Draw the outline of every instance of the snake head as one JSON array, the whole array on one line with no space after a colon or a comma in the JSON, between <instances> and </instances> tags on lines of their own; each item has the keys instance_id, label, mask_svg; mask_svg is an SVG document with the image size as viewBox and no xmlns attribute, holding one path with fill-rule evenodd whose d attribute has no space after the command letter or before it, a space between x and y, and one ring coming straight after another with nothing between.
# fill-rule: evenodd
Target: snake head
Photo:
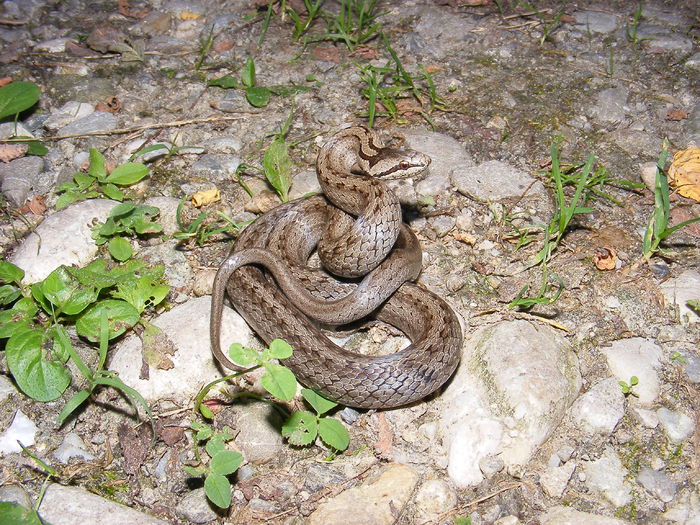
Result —
<instances>
[{"instance_id":1,"label":"snake head","mask_svg":"<svg viewBox=\"0 0 700 525\"><path fill-rule=\"evenodd\" d=\"M390 180L411 178L415 178L424 173L431 162L431 158L427 155L410 149L402 149L384 148L370 163L369 174L375 177L385 180Z\"/></svg>"}]
</instances>

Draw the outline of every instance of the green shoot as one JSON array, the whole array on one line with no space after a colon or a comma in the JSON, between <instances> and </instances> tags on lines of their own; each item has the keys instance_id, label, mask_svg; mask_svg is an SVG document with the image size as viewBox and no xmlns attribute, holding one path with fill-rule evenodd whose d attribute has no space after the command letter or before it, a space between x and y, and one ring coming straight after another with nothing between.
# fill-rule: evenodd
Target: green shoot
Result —
<instances>
[{"instance_id":1,"label":"green shoot","mask_svg":"<svg viewBox=\"0 0 700 525\"><path fill-rule=\"evenodd\" d=\"M527 297L526 295L530 288L529 284L525 285L514 299L508 304L509 308L516 308L526 310L531 308L536 305L545 305L554 303L560 296L564 288L563 280L557 274L551 274L551 277L558 281L554 284L549 282L549 276L545 265L543 268L541 284L538 294L533 297Z\"/></svg>"},{"instance_id":2,"label":"green shoot","mask_svg":"<svg viewBox=\"0 0 700 525\"><path fill-rule=\"evenodd\" d=\"M629 383L623 381L619 381L618 384L620 385L622 392L625 396L631 395L637 397L640 395L632 390L634 386L638 385L639 381L636 376L631 376Z\"/></svg>"},{"instance_id":3,"label":"green shoot","mask_svg":"<svg viewBox=\"0 0 700 525\"><path fill-rule=\"evenodd\" d=\"M540 45L542 45L549 39L552 32L556 28L565 12L565 6L561 8L551 20L547 20L543 11L541 11L525 0L521 0L520 4L531 11L531 14L536 14L539 19L542 26L542 34L540 38Z\"/></svg>"},{"instance_id":4,"label":"green shoot","mask_svg":"<svg viewBox=\"0 0 700 525\"><path fill-rule=\"evenodd\" d=\"M245 226L249 222L237 223L222 212L218 211L214 214L204 211L199 213L197 217L191 222L187 222L183 212L186 199L184 196L178 206L176 212L176 219L179 230L173 234L174 239L185 240L194 240L200 246L204 245L212 239L224 234L229 235L236 233L241 227Z\"/></svg>"},{"instance_id":5,"label":"green shoot","mask_svg":"<svg viewBox=\"0 0 700 525\"><path fill-rule=\"evenodd\" d=\"M645 40L650 40L654 39L650 37L640 38L638 36L638 30L639 24L643 16L643 2L639 1L631 19L631 22L626 25L625 29L627 40L634 45L638 45L640 43Z\"/></svg>"},{"instance_id":6,"label":"green shoot","mask_svg":"<svg viewBox=\"0 0 700 525\"><path fill-rule=\"evenodd\" d=\"M195 64L195 71L199 71L212 47L214 39L214 26L212 25L206 37L200 42L200 46L197 60Z\"/></svg>"},{"instance_id":7,"label":"green shoot","mask_svg":"<svg viewBox=\"0 0 700 525\"><path fill-rule=\"evenodd\" d=\"M108 251L113 258L122 263L133 256L133 252L130 242L123 236L136 235L144 235L162 232L162 226L150 220L159 214L160 210L155 207L143 205L137 205L132 201L127 201L116 206L111 210L108 217L104 223L99 223L93 227L93 238L98 246L108 243Z\"/></svg>"},{"instance_id":8,"label":"green shoot","mask_svg":"<svg viewBox=\"0 0 700 525\"><path fill-rule=\"evenodd\" d=\"M343 425L338 421L323 416L338 405L309 389L302 389L302 395L307 403L314 409L315 414L307 411L298 411L293 413L282 428L282 433L292 445L305 446L312 444L319 437L327 445L338 451L346 450L349 444L349 434Z\"/></svg>"}]
</instances>

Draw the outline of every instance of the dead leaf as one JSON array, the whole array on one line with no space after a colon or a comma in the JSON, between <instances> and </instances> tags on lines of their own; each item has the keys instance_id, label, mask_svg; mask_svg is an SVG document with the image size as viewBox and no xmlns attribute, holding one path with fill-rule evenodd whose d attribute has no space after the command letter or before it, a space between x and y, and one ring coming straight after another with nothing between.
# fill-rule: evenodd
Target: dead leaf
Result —
<instances>
[{"instance_id":1,"label":"dead leaf","mask_svg":"<svg viewBox=\"0 0 700 525\"><path fill-rule=\"evenodd\" d=\"M614 248L605 246L607 247L597 248L593 256L593 262L598 270L604 271L615 270L617 263L617 252Z\"/></svg>"},{"instance_id":2,"label":"dead leaf","mask_svg":"<svg viewBox=\"0 0 700 525\"><path fill-rule=\"evenodd\" d=\"M152 326L143 332L142 339L143 356L147 364L151 367L162 370L169 370L174 367L174 363L168 356L174 355L177 350L174 344L166 334L156 327Z\"/></svg>"},{"instance_id":3,"label":"dead leaf","mask_svg":"<svg viewBox=\"0 0 700 525\"><path fill-rule=\"evenodd\" d=\"M44 196L40 195L36 195L29 200L22 206L18 209L22 213L31 213L35 215L42 215L47 209Z\"/></svg>"},{"instance_id":4,"label":"dead leaf","mask_svg":"<svg viewBox=\"0 0 700 525\"><path fill-rule=\"evenodd\" d=\"M372 419L376 426L378 435L377 440L373 445L373 447L380 457L385 458L389 458L393 443L394 433L383 412L380 412L373 415Z\"/></svg>"},{"instance_id":5,"label":"dead leaf","mask_svg":"<svg viewBox=\"0 0 700 525\"><path fill-rule=\"evenodd\" d=\"M320 46L313 48L311 54L314 59L322 61L326 61L335 63L339 63L341 59L339 51L337 47L333 46Z\"/></svg>"},{"instance_id":6,"label":"dead leaf","mask_svg":"<svg viewBox=\"0 0 700 525\"><path fill-rule=\"evenodd\" d=\"M426 73L431 74L440 71L444 70L444 68L438 65L432 64L433 65L428 65L424 67Z\"/></svg>"},{"instance_id":7,"label":"dead leaf","mask_svg":"<svg viewBox=\"0 0 700 525\"><path fill-rule=\"evenodd\" d=\"M684 110L680 109L674 109L669 110L666 115L666 120L673 121L679 121L684 119L688 117L688 113Z\"/></svg>"},{"instance_id":8,"label":"dead leaf","mask_svg":"<svg viewBox=\"0 0 700 525\"><path fill-rule=\"evenodd\" d=\"M24 156L28 150L28 145L21 143L14 144L0 144L0 161L5 163L9 162L13 160Z\"/></svg>"},{"instance_id":9,"label":"dead leaf","mask_svg":"<svg viewBox=\"0 0 700 525\"><path fill-rule=\"evenodd\" d=\"M668 172L668 177L670 185L675 188L680 195L694 200L700 203L700 148L689 148L680 151L675 154L671 165Z\"/></svg>"},{"instance_id":10,"label":"dead leaf","mask_svg":"<svg viewBox=\"0 0 700 525\"><path fill-rule=\"evenodd\" d=\"M217 38L212 47L212 50L218 52L223 52L231 50L234 46L234 42L231 38L223 36L224 37Z\"/></svg>"},{"instance_id":11,"label":"dead leaf","mask_svg":"<svg viewBox=\"0 0 700 525\"><path fill-rule=\"evenodd\" d=\"M192 205L197 208L220 201L221 199L220 190L216 188L212 189L200 191L194 194L191 199Z\"/></svg>"},{"instance_id":12,"label":"dead leaf","mask_svg":"<svg viewBox=\"0 0 700 525\"><path fill-rule=\"evenodd\" d=\"M275 193L265 190L254 196L251 201L245 204L244 210L253 213L265 213L279 205L280 201Z\"/></svg>"},{"instance_id":13,"label":"dead leaf","mask_svg":"<svg viewBox=\"0 0 700 525\"><path fill-rule=\"evenodd\" d=\"M350 56L362 58L366 60L373 60L379 57L379 51L371 46L365 45L361 45L356 47L354 51L350 55Z\"/></svg>"},{"instance_id":14,"label":"dead leaf","mask_svg":"<svg viewBox=\"0 0 700 525\"><path fill-rule=\"evenodd\" d=\"M10 77L3 77L1 78L0 79L0 87L4 86L12 82L14 78Z\"/></svg>"},{"instance_id":15,"label":"dead leaf","mask_svg":"<svg viewBox=\"0 0 700 525\"><path fill-rule=\"evenodd\" d=\"M126 17L138 19L142 19L146 17L150 12L150 10L146 8L139 9L131 7L131 6L128 0L118 0L118 13Z\"/></svg>"},{"instance_id":16,"label":"dead leaf","mask_svg":"<svg viewBox=\"0 0 700 525\"><path fill-rule=\"evenodd\" d=\"M457 240L471 246L475 245L477 240L475 236L469 233L463 232L456 232L451 235Z\"/></svg>"},{"instance_id":17,"label":"dead leaf","mask_svg":"<svg viewBox=\"0 0 700 525\"><path fill-rule=\"evenodd\" d=\"M124 470L128 473L135 474L148 456L150 451L151 429L150 425L141 425L136 429L124 423L118 426L118 435L119 445L125 461Z\"/></svg>"},{"instance_id":18,"label":"dead leaf","mask_svg":"<svg viewBox=\"0 0 700 525\"><path fill-rule=\"evenodd\" d=\"M114 114L118 113L121 109L121 102L116 96L112 96L105 101L100 103L96 104L95 109L96 111L100 111L107 112Z\"/></svg>"},{"instance_id":19,"label":"dead leaf","mask_svg":"<svg viewBox=\"0 0 700 525\"><path fill-rule=\"evenodd\" d=\"M186 11L184 11L179 14L179 18L184 21L190 21L197 20L203 16L201 13L197 13Z\"/></svg>"}]
</instances>

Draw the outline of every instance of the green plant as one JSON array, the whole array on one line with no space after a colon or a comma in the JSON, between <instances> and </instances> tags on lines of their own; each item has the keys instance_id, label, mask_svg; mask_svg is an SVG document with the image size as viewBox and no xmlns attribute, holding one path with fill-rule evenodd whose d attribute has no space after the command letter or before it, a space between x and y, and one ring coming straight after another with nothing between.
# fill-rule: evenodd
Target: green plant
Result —
<instances>
[{"instance_id":1,"label":"green plant","mask_svg":"<svg viewBox=\"0 0 700 525\"><path fill-rule=\"evenodd\" d=\"M355 46L368 42L380 34L381 24L375 21L384 13L376 13L377 0L341 0L338 15L327 17L327 32L317 35L310 36L307 42L327 40L344 42L349 50L353 51Z\"/></svg>"},{"instance_id":2,"label":"green plant","mask_svg":"<svg viewBox=\"0 0 700 525\"><path fill-rule=\"evenodd\" d=\"M20 113L32 107L38 102L40 95L40 90L38 86L32 82L26 81L16 81L0 87L0 120L4 120L8 117L13 116L16 123ZM49 151L42 143L29 137L21 136L13 136L0 142L23 143L27 145L27 154L43 156Z\"/></svg>"},{"instance_id":3,"label":"green plant","mask_svg":"<svg viewBox=\"0 0 700 525\"><path fill-rule=\"evenodd\" d=\"M188 240L192 239L200 246L206 243L211 239L221 234L235 233L242 227L251 222L235 223L232 219L222 212L217 211L214 215L209 212L203 211L198 214L194 221L187 223L183 216L183 210L186 200L184 196L177 207L176 218L179 230L173 234L173 237L180 240ZM217 218L212 220L212 216Z\"/></svg>"},{"instance_id":4,"label":"green plant","mask_svg":"<svg viewBox=\"0 0 700 525\"><path fill-rule=\"evenodd\" d=\"M240 81L232 76L228 75L208 81L207 85L211 87L219 87L225 89L240 89L244 90L247 102L257 108L268 106L272 94L284 97L289 97L299 93L312 90L313 88L306 86L301 86L292 84L286 85L262 86L256 85L257 78L254 60L249 56L241 72Z\"/></svg>"},{"instance_id":5,"label":"green plant","mask_svg":"<svg viewBox=\"0 0 700 525\"><path fill-rule=\"evenodd\" d=\"M540 38L540 45L543 45L549 38L553 30L556 28L565 12L566 5L564 5L551 20L547 20L544 12L539 10L527 1L521 0L520 4L531 11L538 17L543 28L541 37Z\"/></svg>"},{"instance_id":6,"label":"green plant","mask_svg":"<svg viewBox=\"0 0 700 525\"><path fill-rule=\"evenodd\" d=\"M148 326L142 316L146 309L162 302L170 288L162 282L164 267L147 268L141 260L131 260L125 264L108 269L106 260L97 260L82 268L60 266L40 282L30 285L23 285L24 271L9 262L0 261L1 304L3 308L0 312L0 339L6 339L5 354L8 368L20 389L31 398L43 402L55 401L64 393L71 381L71 374L66 362L71 359L81 375L87 380L88 386L68 400L57 420L61 423L87 399L97 386L109 386L122 391L134 406L139 405L150 415L148 406L140 395L105 368L109 341L118 337L138 323ZM98 363L94 370L90 369L76 351L68 334L68 326L74 326L78 335L93 344L98 344Z\"/></svg>"},{"instance_id":7,"label":"green plant","mask_svg":"<svg viewBox=\"0 0 700 525\"><path fill-rule=\"evenodd\" d=\"M223 431L214 431L212 427L193 421L189 427L194 431L194 446L195 456L198 462L197 466L184 465L185 471L192 477L205 477L204 484L205 493L210 501L220 508L228 508L231 503L231 484L227 476L233 474L239 467L244 459L240 453L226 449L226 442L232 440L234 435L230 427L224 427ZM204 448L208 457L208 462L203 459L199 449L200 443L205 443Z\"/></svg>"},{"instance_id":8,"label":"green plant","mask_svg":"<svg viewBox=\"0 0 700 525\"><path fill-rule=\"evenodd\" d=\"M141 163L131 162L124 163L108 173L104 156L95 149L89 149L89 165L87 173L77 172L73 174L73 181L59 185L57 191L62 194L56 202L56 209L59 210L75 202L91 198L104 197L120 201L124 201L125 195L121 187L133 185L148 175L148 167Z\"/></svg>"},{"instance_id":9,"label":"green plant","mask_svg":"<svg viewBox=\"0 0 700 525\"><path fill-rule=\"evenodd\" d=\"M661 242L667 237L676 231L690 224L700 221L700 217L696 217L682 222L671 227L668 227L670 216L670 208L668 180L664 173L664 169L668 153L668 141L664 141L661 153L657 162L654 192L654 211L649 218L643 241L642 250L645 259L649 259L659 251L662 255L666 253L660 247Z\"/></svg>"},{"instance_id":10,"label":"green plant","mask_svg":"<svg viewBox=\"0 0 700 525\"><path fill-rule=\"evenodd\" d=\"M289 131L294 113L293 107L288 117L279 132L275 133L272 140L265 150L263 158L263 173L270 184L276 191L283 202L288 201L288 192L291 186L292 180L291 172L292 164L291 160L288 154L288 147L285 138Z\"/></svg>"},{"instance_id":11,"label":"green plant","mask_svg":"<svg viewBox=\"0 0 700 525\"><path fill-rule=\"evenodd\" d=\"M115 260L122 262L130 258L133 254L133 250L129 241L123 237L127 235L142 235L162 232L162 226L150 219L159 214L160 210L155 207L143 205L136 205L133 201L128 201L115 206L110 212L104 223L99 223L93 227L93 238L98 246L108 243L108 251Z\"/></svg>"},{"instance_id":12,"label":"green plant","mask_svg":"<svg viewBox=\"0 0 700 525\"><path fill-rule=\"evenodd\" d=\"M343 425L339 421L324 416L338 404L326 399L310 389L302 389L301 393L304 399L313 409L316 414L306 411L297 411L292 414L282 428L282 433L291 444L302 446L310 445L319 437L327 445L338 451L347 449L349 442L349 434Z\"/></svg>"},{"instance_id":13,"label":"green plant","mask_svg":"<svg viewBox=\"0 0 700 525\"><path fill-rule=\"evenodd\" d=\"M51 478L56 476L56 471L48 464L33 453L20 442L18 441L22 451L30 457L38 466L47 473L41 487L39 494L33 508L29 509L18 504L10 502L0 502L0 515L4 517L3 523L22 525L44 525L38 514L38 510L41 504L46 489Z\"/></svg>"},{"instance_id":14,"label":"green plant","mask_svg":"<svg viewBox=\"0 0 700 525\"><path fill-rule=\"evenodd\" d=\"M320 13L320 10L325 0L304 0L304 4L306 11L306 18L304 19L291 7L283 7L284 12L288 14L294 25L293 36L295 40L299 40L303 34L307 32Z\"/></svg>"},{"instance_id":15,"label":"green plant","mask_svg":"<svg viewBox=\"0 0 700 525\"><path fill-rule=\"evenodd\" d=\"M625 30L627 39L634 45L638 45L640 43L645 40L650 40L654 39L650 37L640 38L638 36L638 30L639 24L643 16L643 2L639 1L631 19L631 22L626 25Z\"/></svg>"},{"instance_id":16,"label":"green plant","mask_svg":"<svg viewBox=\"0 0 700 525\"><path fill-rule=\"evenodd\" d=\"M636 376L631 376L629 383L624 381L619 381L618 384L620 385L622 392L625 396L631 395L637 397L639 395L631 389L640 383Z\"/></svg>"},{"instance_id":17,"label":"green plant","mask_svg":"<svg viewBox=\"0 0 700 525\"><path fill-rule=\"evenodd\" d=\"M697 314L700 315L700 300L690 300L685 304L692 310Z\"/></svg>"},{"instance_id":18,"label":"green plant","mask_svg":"<svg viewBox=\"0 0 700 525\"><path fill-rule=\"evenodd\" d=\"M198 54L198 58L195 64L195 71L199 71L212 47L214 39L214 26L212 25L206 37L202 38L200 42L200 45Z\"/></svg>"},{"instance_id":19,"label":"green plant","mask_svg":"<svg viewBox=\"0 0 700 525\"><path fill-rule=\"evenodd\" d=\"M554 274L549 275L547 271L546 265L543 265L543 269L540 288L538 294L532 298L525 295L530 290L530 285L526 284L520 291L516 297L508 304L509 308L519 308L525 310L529 309L536 305L544 305L554 303L560 296L564 288L564 284L562 279L558 275ZM550 276L556 280L556 284L549 282Z\"/></svg>"}]
</instances>

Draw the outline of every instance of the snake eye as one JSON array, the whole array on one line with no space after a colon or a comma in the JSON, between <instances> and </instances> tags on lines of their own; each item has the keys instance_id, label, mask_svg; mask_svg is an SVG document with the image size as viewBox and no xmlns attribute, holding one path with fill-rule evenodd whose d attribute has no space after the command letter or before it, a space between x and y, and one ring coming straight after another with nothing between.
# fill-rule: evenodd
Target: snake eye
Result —
<instances>
[{"instance_id":1,"label":"snake eye","mask_svg":"<svg viewBox=\"0 0 700 525\"><path fill-rule=\"evenodd\" d=\"M400 161L399 166L400 169L402 170L406 170L410 168L410 163L407 161Z\"/></svg>"}]
</instances>

